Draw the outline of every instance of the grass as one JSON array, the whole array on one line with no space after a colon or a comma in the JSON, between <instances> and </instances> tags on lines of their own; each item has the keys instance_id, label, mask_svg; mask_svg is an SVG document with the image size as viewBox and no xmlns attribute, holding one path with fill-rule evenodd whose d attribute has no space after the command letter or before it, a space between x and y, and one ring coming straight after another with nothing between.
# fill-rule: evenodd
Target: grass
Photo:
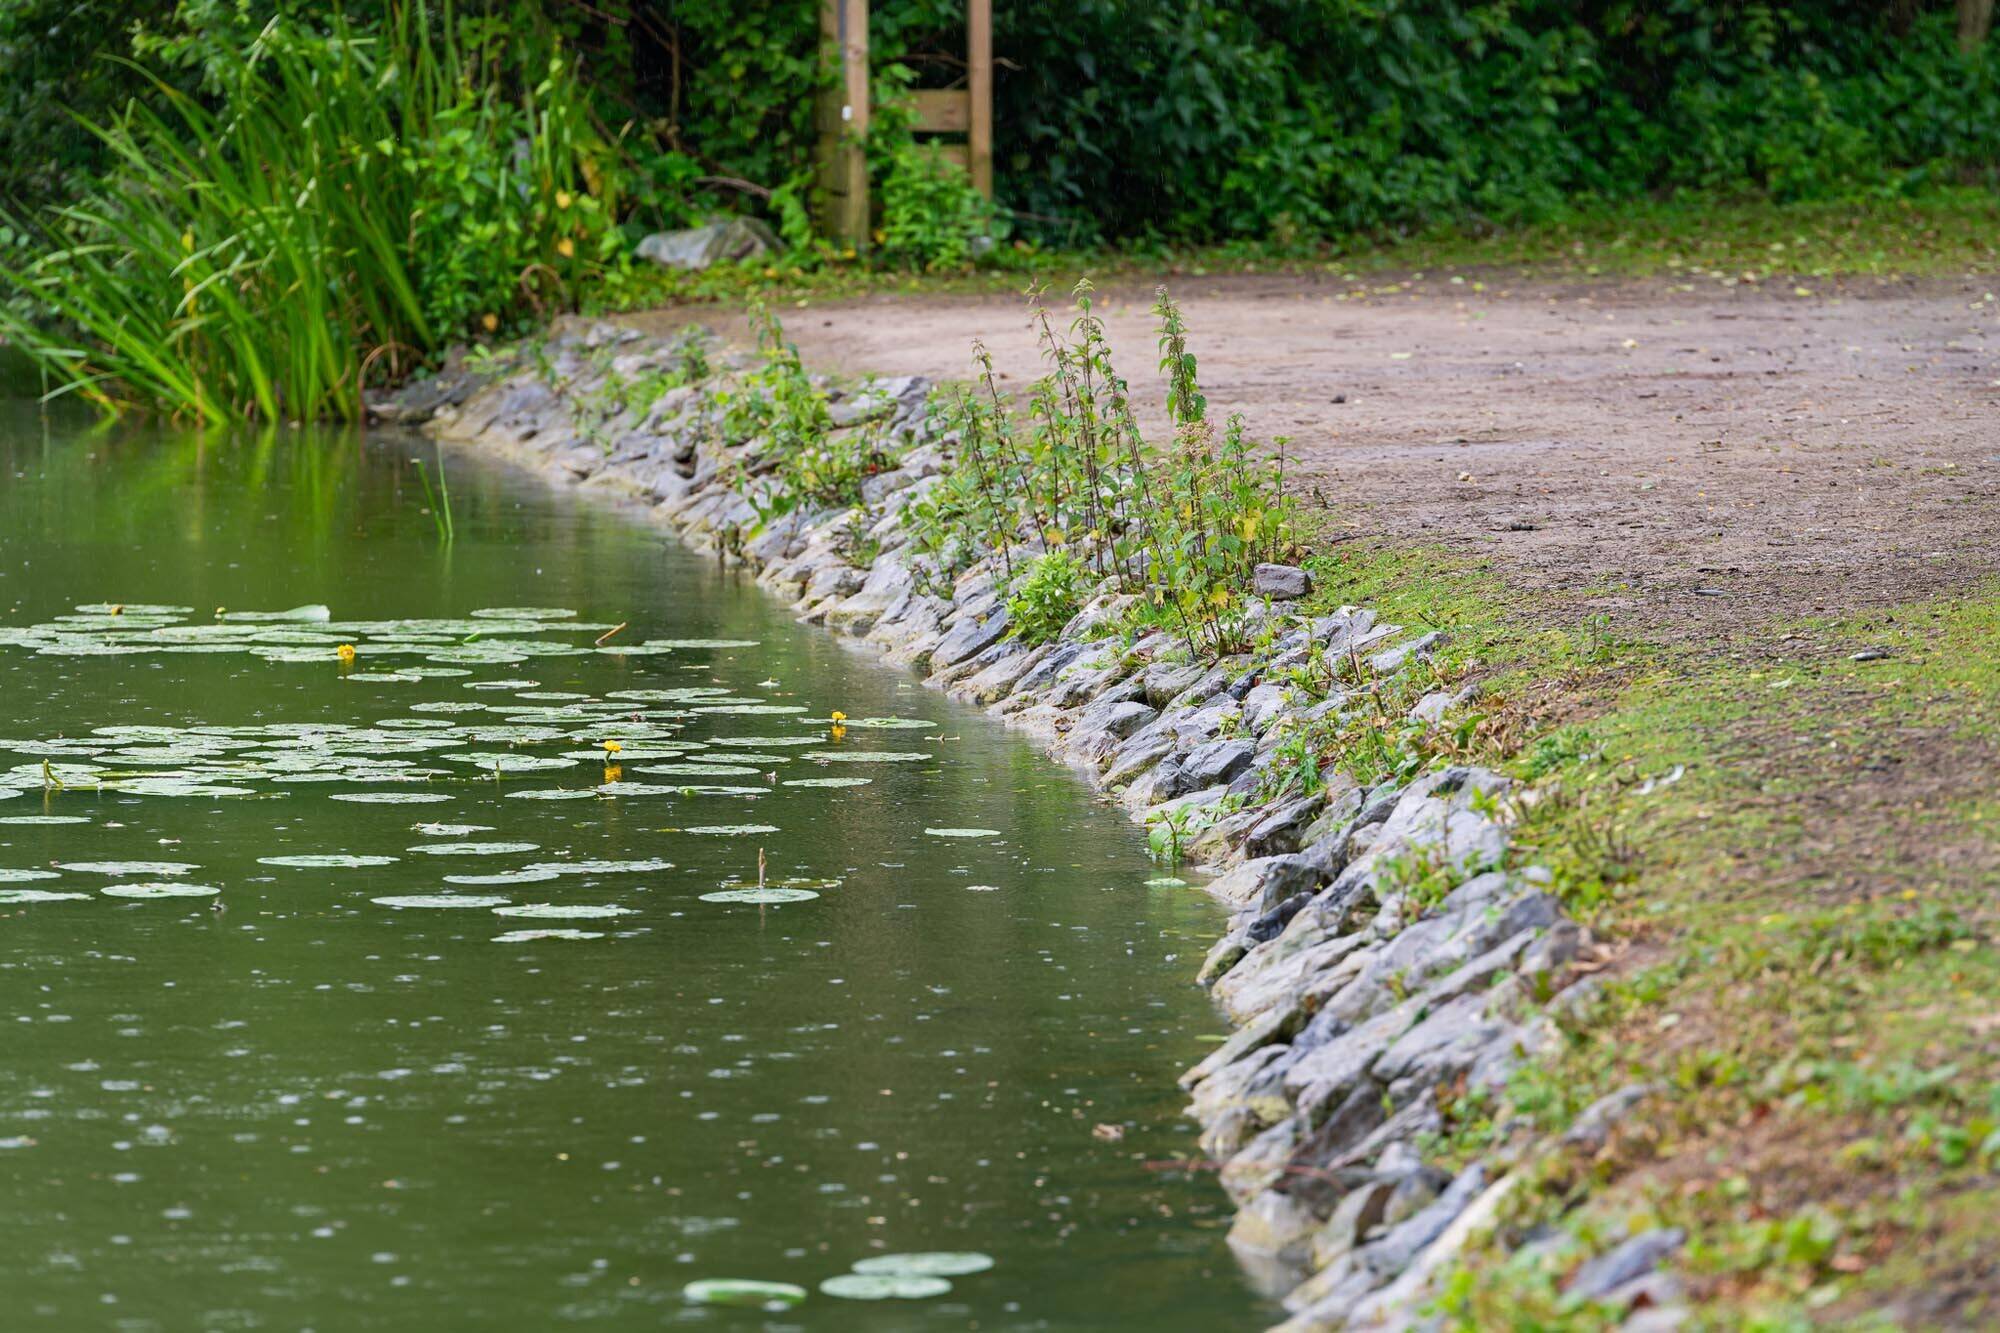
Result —
<instances>
[{"instance_id":1,"label":"grass","mask_svg":"<svg viewBox=\"0 0 2000 1333\"><path fill-rule=\"evenodd\" d=\"M1318 561L1319 601L1371 603L1388 619L1453 626L1441 674L1478 673L1486 685L1473 747L1523 780L1519 854L1553 867L1556 889L1601 938L1607 985L1589 1023L1567 1026L1555 1058L1526 1066L1499 1100L1462 1099L1437 1150L1454 1157L1509 1150L1531 1163L1499 1232L1516 1239L1545 1224L1573 1241L1510 1259L1505 1245L1474 1248L1445 1301L1456 1328L1591 1329L1616 1326L1610 1313L1566 1301L1559 1280L1592 1250L1648 1226L1682 1226L1691 1235L1682 1266L1707 1327L1786 1329L1828 1319L1863 1329L1992 1319L1989 1249L2000 1234L1989 1169L2000 1159L2000 959L1991 886L2000 875L2000 805L1989 786L2000 729L2000 585L1958 597L1776 627L1755 646L1621 643L1590 622L1547 628L1534 598L1509 590L1494 571L1440 553L1343 543ZM1534 1150L1602 1095L1639 1082L1662 1089L1597 1153ZM1851 661L1861 645L1887 647L1888 658ZM1790 632L1777 656L1760 646Z\"/></svg>"},{"instance_id":2,"label":"grass","mask_svg":"<svg viewBox=\"0 0 2000 1333\"><path fill-rule=\"evenodd\" d=\"M1032 281L1062 281L1084 271L1112 284L1122 278L1317 271L1359 282L1365 275L1413 271L1508 272L1556 277L1668 277L1694 285L1787 282L1857 276L1941 276L2000 271L2000 198L1991 189L1942 187L1909 197L1791 204L1683 195L1671 199L1580 203L1561 215L1514 227L1439 226L1413 233L1278 245L1266 242L1191 247L1135 241L1095 250L1053 250L1024 245L1004 246L978 268L941 274L873 267L858 255L784 256L687 274L655 268L617 276L595 289L587 302L599 310L628 310L660 305L739 302L752 294L791 304L889 294L1015 293Z\"/></svg>"}]
</instances>

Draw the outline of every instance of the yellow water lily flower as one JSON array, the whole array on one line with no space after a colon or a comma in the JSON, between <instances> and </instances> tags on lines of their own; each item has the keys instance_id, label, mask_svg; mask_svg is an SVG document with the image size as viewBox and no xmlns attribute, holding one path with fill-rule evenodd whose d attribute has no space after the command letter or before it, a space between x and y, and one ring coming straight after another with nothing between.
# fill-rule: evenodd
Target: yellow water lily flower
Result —
<instances>
[{"instance_id":1,"label":"yellow water lily flower","mask_svg":"<svg viewBox=\"0 0 2000 1333\"><path fill-rule=\"evenodd\" d=\"M616 740L606 740L602 742L603 749L609 754L616 754L622 751L622 743Z\"/></svg>"},{"instance_id":2,"label":"yellow water lily flower","mask_svg":"<svg viewBox=\"0 0 2000 1333\"><path fill-rule=\"evenodd\" d=\"M357 655L354 646L350 644L341 644L336 649L336 657L343 664L352 664L355 660Z\"/></svg>"},{"instance_id":3,"label":"yellow water lily flower","mask_svg":"<svg viewBox=\"0 0 2000 1333\"><path fill-rule=\"evenodd\" d=\"M847 719L847 715L843 712L839 710L833 710L830 714L830 721L836 725L844 723Z\"/></svg>"}]
</instances>

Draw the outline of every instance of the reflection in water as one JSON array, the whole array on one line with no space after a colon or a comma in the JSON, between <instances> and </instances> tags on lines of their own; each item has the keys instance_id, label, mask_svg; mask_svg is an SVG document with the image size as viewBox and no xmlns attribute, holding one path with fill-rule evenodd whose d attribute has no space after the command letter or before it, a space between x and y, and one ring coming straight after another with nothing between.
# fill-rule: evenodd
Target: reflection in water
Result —
<instances>
[{"instance_id":1,"label":"reflection in water","mask_svg":"<svg viewBox=\"0 0 2000 1333\"><path fill-rule=\"evenodd\" d=\"M12 1327L470 1329L689 1322L731 1328L1214 1329L1258 1322L1219 1240L1226 1211L1210 1180L1151 1165L1192 1150L1173 1080L1219 1024L1188 980L1217 915L1198 891L1158 879L1132 827L1011 736L790 620L758 591L669 546L657 532L507 472L448 459L457 541L441 548L405 446L301 431L238 437L49 428L28 408L0 418L0 627L68 626L0 644L0 889L76 896L0 903L0 967L15 1020L0 1080L0 1239L11 1254ZM989 1253L993 1268L952 1277L948 1294L885 1306L820 1295L817 1286L872 1255L935 1250ZM686 1303L686 1282L733 1277L799 1284L815 1294L787 1316ZM127 649L170 626L204 651L43 652L80 636ZM264 622L231 614L318 606L327 618ZM110 896L139 885L217 889L201 896ZM123 875L102 862L177 866ZM575 612L537 625L528 608Z\"/></svg>"}]
</instances>

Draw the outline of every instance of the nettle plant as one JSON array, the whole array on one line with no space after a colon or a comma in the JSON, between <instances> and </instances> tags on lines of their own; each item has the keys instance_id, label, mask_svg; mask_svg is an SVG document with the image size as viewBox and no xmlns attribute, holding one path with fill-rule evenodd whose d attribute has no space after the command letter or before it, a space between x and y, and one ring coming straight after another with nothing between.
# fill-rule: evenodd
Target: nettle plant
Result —
<instances>
[{"instance_id":1,"label":"nettle plant","mask_svg":"<svg viewBox=\"0 0 2000 1333\"><path fill-rule=\"evenodd\" d=\"M1271 458L1252 450L1239 417L1231 416L1218 433L1208 414L1181 313L1162 287L1155 306L1173 442L1162 450L1145 441L1132 411L1129 387L1114 366L1087 280L1074 289L1074 316L1059 330L1037 292L1030 295L1032 317L1048 370L1017 403L1000 396L989 351L975 343L976 385L938 407L957 440L958 465L912 511L912 539L948 576L995 552L1010 583L1017 578L1019 548L1065 553L1075 568L1133 598L1131 613L1143 624L1172 627L1196 656L1220 656L1245 647L1244 600L1255 564L1289 554L1295 506L1285 489L1283 439Z\"/></svg>"},{"instance_id":2,"label":"nettle plant","mask_svg":"<svg viewBox=\"0 0 2000 1333\"><path fill-rule=\"evenodd\" d=\"M806 503L824 507L853 507L861 501L861 482L895 462L885 436L870 426L835 430L826 393L806 372L796 346L786 339L778 319L761 306L753 311L762 361L725 400L721 425L726 439L761 441L756 457L774 464L761 483L746 493L766 523Z\"/></svg>"}]
</instances>

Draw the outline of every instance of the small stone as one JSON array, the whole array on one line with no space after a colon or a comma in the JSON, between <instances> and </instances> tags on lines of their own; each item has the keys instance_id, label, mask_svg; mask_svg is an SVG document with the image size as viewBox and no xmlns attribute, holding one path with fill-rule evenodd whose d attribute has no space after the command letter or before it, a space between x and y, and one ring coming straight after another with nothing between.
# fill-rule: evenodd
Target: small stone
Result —
<instances>
[{"instance_id":1,"label":"small stone","mask_svg":"<svg viewBox=\"0 0 2000 1333\"><path fill-rule=\"evenodd\" d=\"M1271 563L1259 563L1253 571L1252 591L1256 595L1273 601L1292 600L1309 595L1312 590L1312 580L1307 570L1294 566Z\"/></svg>"},{"instance_id":2,"label":"small stone","mask_svg":"<svg viewBox=\"0 0 2000 1333\"><path fill-rule=\"evenodd\" d=\"M1255 745L1250 741L1238 739L1223 739L1206 743L1192 750L1183 760L1183 790L1197 790L1220 784L1226 784L1249 767L1255 756Z\"/></svg>"},{"instance_id":3,"label":"small stone","mask_svg":"<svg viewBox=\"0 0 2000 1333\"><path fill-rule=\"evenodd\" d=\"M1566 1293L1572 1301L1595 1301L1603 1298L1615 1289L1652 1271L1685 1242L1685 1232L1678 1228L1650 1230L1632 1237L1607 1252L1588 1261L1579 1268L1567 1284Z\"/></svg>"}]
</instances>

